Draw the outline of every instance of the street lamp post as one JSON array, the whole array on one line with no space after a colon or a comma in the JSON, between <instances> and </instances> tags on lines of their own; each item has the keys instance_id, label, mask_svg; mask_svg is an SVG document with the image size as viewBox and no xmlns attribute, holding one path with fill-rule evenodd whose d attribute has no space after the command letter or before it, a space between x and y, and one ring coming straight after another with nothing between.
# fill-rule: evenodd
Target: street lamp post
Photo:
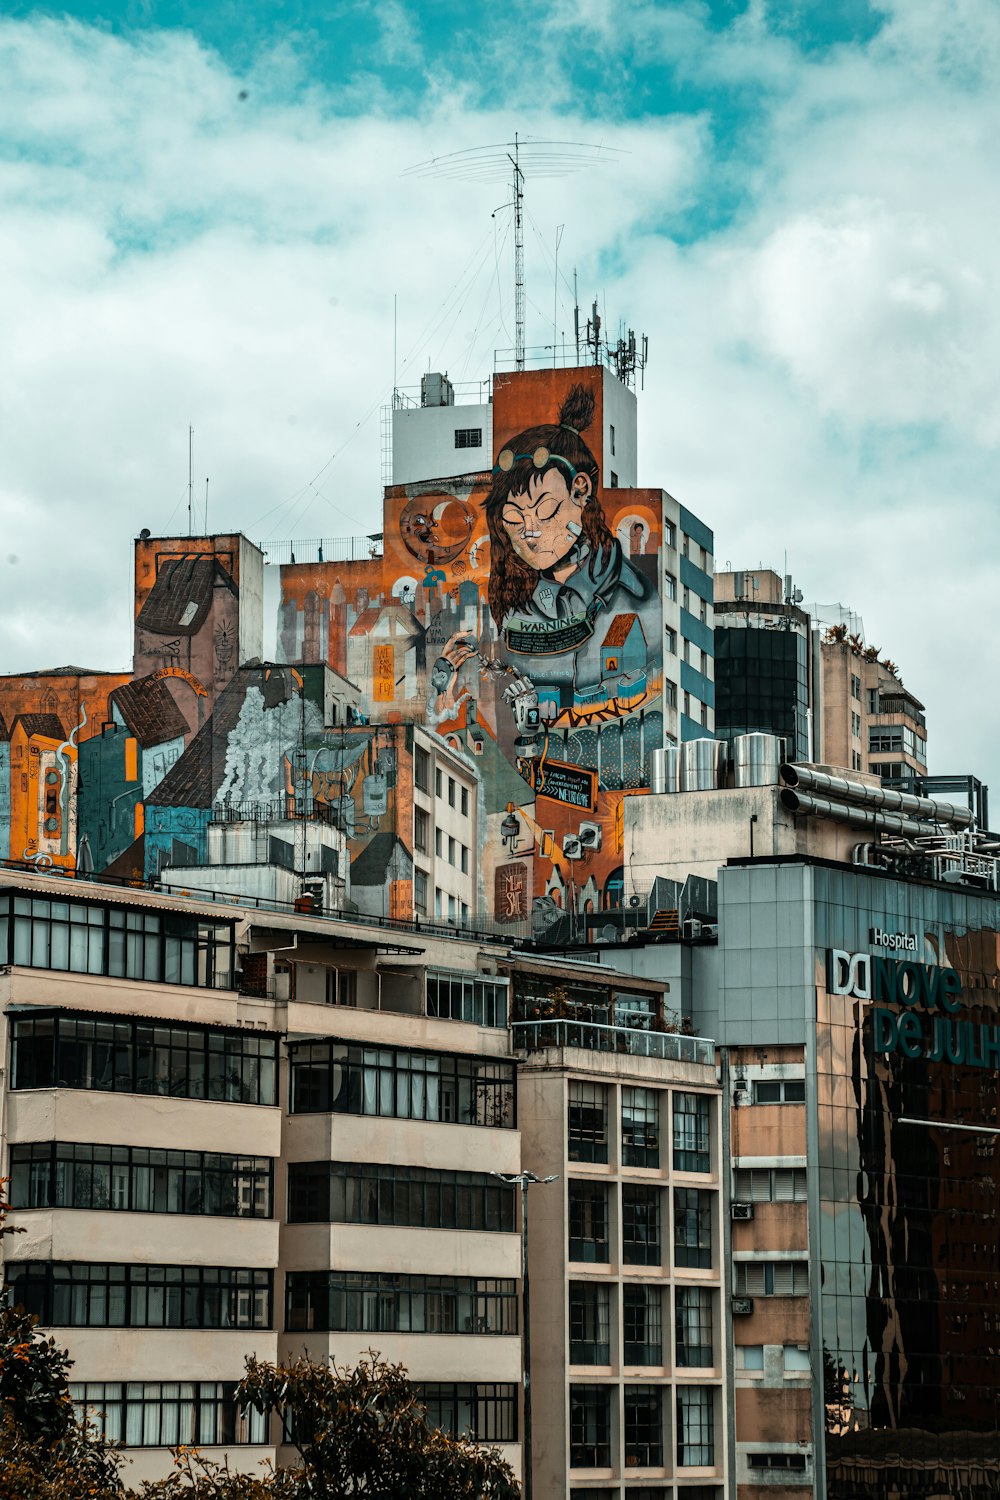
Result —
<instances>
[{"instance_id":1,"label":"street lamp post","mask_svg":"<svg viewBox=\"0 0 1000 1500\"><path fill-rule=\"evenodd\" d=\"M558 1179L558 1173L539 1178L534 1172L504 1173L495 1171L490 1173L509 1186L519 1185L521 1194L522 1286L523 1414L523 1500L532 1500L532 1426L531 1401L530 1313L529 1273L528 1266L528 1190L531 1184L548 1184Z\"/></svg>"}]
</instances>

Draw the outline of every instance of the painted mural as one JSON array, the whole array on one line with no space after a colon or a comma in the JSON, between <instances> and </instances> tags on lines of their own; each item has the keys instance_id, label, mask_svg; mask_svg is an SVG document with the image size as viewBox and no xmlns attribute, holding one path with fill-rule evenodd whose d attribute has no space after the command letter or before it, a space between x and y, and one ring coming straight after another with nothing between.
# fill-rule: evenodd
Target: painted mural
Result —
<instances>
[{"instance_id":1,"label":"painted mural","mask_svg":"<svg viewBox=\"0 0 1000 1500\"><path fill-rule=\"evenodd\" d=\"M558 932L577 914L620 908L623 885L622 799L649 788L652 751L662 744L662 613L658 581L662 501L660 492L606 488L602 483L602 371L591 369L497 376L494 388L494 464L491 471L387 489L382 555L361 562L290 564L281 569L280 649L292 659L306 641L361 691L360 711L372 720L422 723L464 757L477 776L488 830L480 854L478 912L501 924L529 924L537 934Z\"/></svg>"},{"instance_id":2,"label":"painted mural","mask_svg":"<svg viewBox=\"0 0 1000 1500\"><path fill-rule=\"evenodd\" d=\"M264 558L243 536L139 538L135 545L133 672L104 674L75 667L0 679L0 860L70 873L291 901L307 887L324 906L410 920L425 904L427 845L417 831L414 746L436 744L471 796L469 833L444 845L470 883L455 907L463 919L556 938L573 930L582 914L620 911L623 889L623 798L649 790L652 752L663 743L660 560L662 494L604 483L604 371L589 369L496 375L494 382L494 461L491 469L386 489L383 533L357 562L288 563L277 570L277 662L263 659Z\"/></svg>"}]
</instances>

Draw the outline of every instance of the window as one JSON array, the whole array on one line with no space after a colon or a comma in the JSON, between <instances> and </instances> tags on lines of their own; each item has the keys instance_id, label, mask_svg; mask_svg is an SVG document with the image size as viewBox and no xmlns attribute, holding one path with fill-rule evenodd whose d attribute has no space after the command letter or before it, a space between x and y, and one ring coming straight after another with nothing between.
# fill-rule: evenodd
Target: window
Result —
<instances>
[{"instance_id":1,"label":"window","mask_svg":"<svg viewBox=\"0 0 1000 1500\"><path fill-rule=\"evenodd\" d=\"M622 1188L622 1258L624 1264L660 1265L662 1261L660 1226L660 1190L652 1186L624 1184Z\"/></svg>"},{"instance_id":2,"label":"window","mask_svg":"<svg viewBox=\"0 0 1000 1500\"><path fill-rule=\"evenodd\" d=\"M660 1467L663 1463L662 1387L626 1385L624 1389L623 1428L626 1465L636 1465L642 1467Z\"/></svg>"},{"instance_id":3,"label":"window","mask_svg":"<svg viewBox=\"0 0 1000 1500\"><path fill-rule=\"evenodd\" d=\"M235 1401L235 1382L164 1382L96 1383L71 1383L68 1390L81 1418L85 1417L108 1439L128 1446L210 1446L267 1443L267 1417L249 1408L239 1409Z\"/></svg>"},{"instance_id":4,"label":"window","mask_svg":"<svg viewBox=\"0 0 1000 1500\"><path fill-rule=\"evenodd\" d=\"M570 1363L578 1365L607 1365L610 1360L609 1330L610 1320L610 1301L609 1286L597 1283L570 1282L569 1295Z\"/></svg>"},{"instance_id":5,"label":"window","mask_svg":"<svg viewBox=\"0 0 1000 1500\"><path fill-rule=\"evenodd\" d=\"M606 1386L573 1385L570 1389L570 1466L574 1468L606 1468L610 1466L610 1389Z\"/></svg>"},{"instance_id":6,"label":"window","mask_svg":"<svg viewBox=\"0 0 1000 1500\"><path fill-rule=\"evenodd\" d=\"M443 774L440 768L435 768L435 795L439 800L443 795Z\"/></svg>"},{"instance_id":7,"label":"window","mask_svg":"<svg viewBox=\"0 0 1000 1500\"><path fill-rule=\"evenodd\" d=\"M13 1020L13 1088L74 1088L271 1105L276 1103L276 1037L256 1033L223 1031L202 1027L86 1016L80 1012L39 1012Z\"/></svg>"},{"instance_id":8,"label":"window","mask_svg":"<svg viewBox=\"0 0 1000 1500\"><path fill-rule=\"evenodd\" d=\"M673 1165L675 1170L695 1172L708 1172L710 1168L710 1100L707 1095L687 1093L675 1093L673 1097Z\"/></svg>"},{"instance_id":9,"label":"window","mask_svg":"<svg viewBox=\"0 0 1000 1500\"><path fill-rule=\"evenodd\" d=\"M677 1388L677 1462L680 1467L711 1466L715 1463L714 1440L714 1393L711 1387L683 1386Z\"/></svg>"},{"instance_id":10,"label":"window","mask_svg":"<svg viewBox=\"0 0 1000 1500\"><path fill-rule=\"evenodd\" d=\"M677 577L670 572L666 572L664 576L664 595L666 600L671 601L676 601L677 597Z\"/></svg>"},{"instance_id":11,"label":"window","mask_svg":"<svg viewBox=\"0 0 1000 1500\"><path fill-rule=\"evenodd\" d=\"M425 1406L428 1425L454 1437L469 1436L476 1442L486 1444L517 1442L518 1438L518 1387L513 1384L457 1384L425 1382L414 1387L418 1398Z\"/></svg>"},{"instance_id":12,"label":"window","mask_svg":"<svg viewBox=\"0 0 1000 1500\"><path fill-rule=\"evenodd\" d=\"M295 1043L289 1048L291 1112L312 1113L327 1112L446 1122L506 1128L515 1127L514 1065L477 1057L372 1047L332 1040L316 1043Z\"/></svg>"},{"instance_id":13,"label":"window","mask_svg":"<svg viewBox=\"0 0 1000 1500\"><path fill-rule=\"evenodd\" d=\"M469 795L468 788L463 786L460 790L460 810L462 815L467 817L469 814Z\"/></svg>"},{"instance_id":14,"label":"window","mask_svg":"<svg viewBox=\"0 0 1000 1500\"><path fill-rule=\"evenodd\" d=\"M609 424L610 432L610 451L611 455L615 455L615 429L614 424Z\"/></svg>"},{"instance_id":15,"label":"window","mask_svg":"<svg viewBox=\"0 0 1000 1500\"><path fill-rule=\"evenodd\" d=\"M622 1293L623 1352L624 1364L634 1366L650 1365L658 1366L663 1364L662 1332L662 1294L659 1286L642 1283L624 1283Z\"/></svg>"},{"instance_id":16,"label":"window","mask_svg":"<svg viewBox=\"0 0 1000 1500\"><path fill-rule=\"evenodd\" d=\"M414 748L413 765L414 785L419 790L429 794L430 786L430 756L426 750L418 746Z\"/></svg>"},{"instance_id":17,"label":"window","mask_svg":"<svg viewBox=\"0 0 1000 1500\"><path fill-rule=\"evenodd\" d=\"M758 1470L789 1470L803 1472L807 1469L807 1455L800 1453L766 1452L747 1453L748 1468Z\"/></svg>"},{"instance_id":18,"label":"window","mask_svg":"<svg viewBox=\"0 0 1000 1500\"><path fill-rule=\"evenodd\" d=\"M751 1169L736 1169L734 1192L737 1202L776 1202L805 1201L807 1194L807 1177L805 1168L755 1168Z\"/></svg>"},{"instance_id":19,"label":"window","mask_svg":"<svg viewBox=\"0 0 1000 1500\"><path fill-rule=\"evenodd\" d=\"M851 696L860 702L861 696L861 678L853 672L850 676L850 686Z\"/></svg>"},{"instance_id":20,"label":"window","mask_svg":"<svg viewBox=\"0 0 1000 1500\"><path fill-rule=\"evenodd\" d=\"M764 1370L764 1350L762 1344L753 1346L735 1346L735 1367L739 1370L751 1371Z\"/></svg>"},{"instance_id":21,"label":"window","mask_svg":"<svg viewBox=\"0 0 1000 1500\"><path fill-rule=\"evenodd\" d=\"M233 990L235 979L234 925L186 916L178 913L114 908L83 901L66 901L6 894L0 897L0 963L165 983Z\"/></svg>"},{"instance_id":22,"label":"window","mask_svg":"<svg viewBox=\"0 0 1000 1500\"><path fill-rule=\"evenodd\" d=\"M784 1079L761 1079L753 1081L753 1104L790 1103L801 1103L805 1101L805 1078L786 1078Z\"/></svg>"},{"instance_id":23,"label":"window","mask_svg":"<svg viewBox=\"0 0 1000 1500\"><path fill-rule=\"evenodd\" d=\"M454 430L454 445L456 449L481 448L483 443L482 428L478 427L458 428Z\"/></svg>"},{"instance_id":24,"label":"window","mask_svg":"<svg viewBox=\"0 0 1000 1500\"><path fill-rule=\"evenodd\" d=\"M456 857L457 844L453 836L448 836L448 861L450 865L455 866L457 862Z\"/></svg>"},{"instance_id":25,"label":"window","mask_svg":"<svg viewBox=\"0 0 1000 1500\"><path fill-rule=\"evenodd\" d=\"M567 1133L568 1141L567 1148L569 1160L602 1163L608 1162L608 1124L607 1091L604 1085L571 1079L569 1087Z\"/></svg>"},{"instance_id":26,"label":"window","mask_svg":"<svg viewBox=\"0 0 1000 1500\"><path fill-rule=\"evenodd\" d=\"M675 1337L676 1363L679 1368L711 1367L714 1363L714 1347L712 1307L714 1294L708 1288L677 1286L675 1294Z\"/></svg>"},{"instance_id":27,"label":"window","mask_svg":"<svg viewBox=\"0 0 1000 1500\"><path fill-rule=\"evenodd\" d=\"M684 691L682 702L682 711L685 716L690 717L691 715L691 699L688 691Z\"/></svg>"},{"instance_id":28,"label":"window","mask_svg":"<svg viewBox=\"0 0 1000 1500\"><path fill-rule=\"evenodd\" d=\"M869 688L866 693L868 712L871 715L878 714L880 709L879 700L879 692L877 688Z\"/></svg>"},{"instance_id":29,"label":"window","mask_svg":"<svg viewBox=\"0 0 1000 1500\"><path fill-rule=\"evenodd\" d=\"M685 636L682 640L682 658L683 662L688 663L690 662L690 642Z\"/></svg>"},{"instance_id":30,"label":"window","mask_svg":"<svg viewBox=\"0 0 1000 1500\"><path fill-rule=\"evenodd\" d=\"M665 546L676 549L676 526L674 522L665 519L663 523L663 537Z\"/></svg>"},{"instance_id":31,"label":"window","mask_svg":"<svg viewBox=\"0 0 1000 1500\"><path fill-rule=\"evenodd\" d=\"M618 474L612 470L610 472L610 488L618 488Z\"/></svg>"},{"instance_id":32,"label":"window","mask_svg":"<svg viewBox=\"0 0 1000 1500\"><path fill-rule=\"evenodd\" d=\"M71 1208L269 1218L272 1214L273 1164L271 1158L83 1143L41 1142L10 1147L11 1199L17 1208Z\"/></svg>"},{"instance_id":33,"label":"window","mask_svg":"<svg viewBox=\"0 0 1000 1500\"><path fill-rule=\"evenodd\" d=\"M702 598L699 598L699 618L701 622L707 624L708 620L708 604L706 600Z\"/></svg>"},{"instance_id":34,"label":"window","mask_svg":"<svg viewBox=\"0 0 1000 1500\"><path fill-rule=\"evenodd\" d=\"M397 1165L321 1161L288 1164L288 1222L327 1222L495 1232L515 1232L515 1191L491 1174Z\"/></svg>"},{"instance_id":35,"label":"window","mask_svg":"<svg viewBox=\"0 0 1000 1500\"><path fill-rule=\"evenodd\" d=\"M414 872L414 904L416 911L423 915L427 915L428 877L425 871L415 867Z\"/></svg>"},{"instance_id":36,"label":"window","mask_svg":"<svg viewBox=\"0 0 1000 1500\"><path fill-rule=\"evenodd\" d=\"M572 1180L568 1184L569 1222L569 1237L568 1258L572 1261L598 1263L608 1262L609 1256L608 1229L608 1204L607 1189L604 1185Z\"/></svg>"},{"instance_id":37,"label":"window","mask_svg":"<svg viewBox=\"0 0 1000 1500\"><path fill-rule=\"evenodd\" d=\"M460 865L462 874L468 874L468 859L469 851L467 846L460 844Z\"/></svg>"},{"instance_id":38,"label":"window","mask_svg":"<svg viewBox=\"0 0 1000 1500\"><path fill-rule=\"evenodd\" d=\"M739 1261L734 1264L734 1292L739 1295L762 1296L803 1296L808 1294L808 1265L806 1261Z\"/></svg>"},{"instance_id":39,"label":"window","mask_svg":"<svg viewBox=\"0 0 1000 1500\"><path fill-rule=\"evenodd\" d=\"M700 719L703 727L708 727L708 722L709 710L707 704L703 703L702 702L700 710Z\"/></svg>"},{"instance_id":40,"label":"window","mask_svg":"<svg viewBox=\"0 0 1000 1500\"><path fill-rule=\"evenodd\" d=\"M674 1266L707 1269L712 1266L712 1196L707 1192L690 1188L675 1188L673 1196L674 1204Z\"/></svg>"},{"instance_id":41,"label":"window","mask_svg":"<svg viewBox=\"0 0 1000 1500\"><path fill-rule=\"evenodd\" d=\"M429 816L426 810L415 808L414 813L414 840L415 848L422 852L427 852L429 835Z\"/></svg>"},{"instance_id":42,"label":"window","mask_svg":"<svg viewBox=\"0 0 1000 1500\"><path fill-rule=\"evenodd\" d=\"M666 625L664 642L665 650L669 653L676 654L677 650L677 631L672 627Z\"/></svg>"},{"instance_id":43,"label":"window","mask_svg":"<svg viewBox=\"0 0 1000 1500\"><path fill-rule=\"evenodd\" d=\"M443 854L443 833L441 827L435 828L435 853L438 858L441 858Z\"/></svg>"},{"instance_id":44,"label":"window","mask_svg":"<svg viewBox=\"0 0 1000 1500\"><path fill-rule=\"evenodd\" d=\"M456 783L453 777L448 776L447 799L449 807L454 808L456 804Z\"/></svg>"},{"instance_id":45,"label":"window","mask_svg":"<svg viewBox=\"0 0 1000 1500\"><path fill-rule=\"evenodd\" d=\"M5 1271L13 1303L20 1303L46 1327L213 1328L268 1329L271 1325L272 1271L223 1267L33 1262L8 1262Z\"/></svg>"},{"instance_id":46,"label":"window","mask_svg":"<svg viewBox=\"0 0 1000 1500\"><path fill-rule=\"evenodd\" d=\"M667 706L675 709L677 705L677 687L675 683L665 678L663 686L664 699Z\"/></svg>"},{"instance_id":47,"label":"window","mask_svg":"<svg viewBox=\"0 0 1000 1500\"><path fill-rule=\"evenodd\" d=\"M508 981L495 978L437 972L428 972L426 980L427 1010L428 1016L465 1022L482 1026L502 1028L507 1026L508 996Z\"/></svg>"},{"instance_id":48,"label":"window","mask_svg":"<svg viewBox=\"0 0 1000 1500\"><path fill-rule=\"evenodd\" d=\"M803 1348L796 1345L784 1345L783 1350L783 1365L786 1373L809 1373L811 1369L810 1354L808 1348Z\"/></svg>"},{"instance_id":49,"label":"window","mask_svg":"<svg viewBox=\"0 0 1000 1500\"><path fill-rule=\"evenodd\" d=\"M622 1123L622 1165L629 1166L655 1168L659 1166L659 1092L651 1089L624 1086L621 1095Z\"/></svg>"},{"instance_id":50,"label":"window","mask_svg":"<svg viewBox=\"0 0 1000 1500\"><path fill-rule=\"evenodd\" d=\"M516 1335L518 1328L518 1301L516 1281L506 1279L411 1275L330 1270L289 1272L286 1277L286 1327L288 1331L398 1332L440 1334Z\"/></svg>"}]
</instances>

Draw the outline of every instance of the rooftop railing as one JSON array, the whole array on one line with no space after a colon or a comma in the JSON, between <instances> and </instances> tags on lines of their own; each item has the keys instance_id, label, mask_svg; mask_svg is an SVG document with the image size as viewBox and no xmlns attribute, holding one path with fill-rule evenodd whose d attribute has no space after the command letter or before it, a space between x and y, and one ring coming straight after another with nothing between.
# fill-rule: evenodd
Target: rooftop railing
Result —
<instances>
[{"instance_id":1,"label":"rooftop railing","mask_svg":"<svg viewBox=\"0 0 1000 1500\"><path fill-rule=\"evenodd\" d=\"M379 532L360 536L279 541L268 541L261 544L261 549L268 564L279 565L312 563L364 561L383 557L383 535Z\"/></svg>"},{"instance_id":2,"label":"rooftop railing","mask_svg":"<svg viewBox=\"0 0 1000 1500\"><path fill-rule=\"evenodd\" d=\"M674 1061L713 1064L715 1043L710 1039L681 1034L566 1020L548 1020L533 1022L512 1023L513 1044L516 1049L529 1052L565 1047L657 1058Z\"/></svg>"}]
</instances>

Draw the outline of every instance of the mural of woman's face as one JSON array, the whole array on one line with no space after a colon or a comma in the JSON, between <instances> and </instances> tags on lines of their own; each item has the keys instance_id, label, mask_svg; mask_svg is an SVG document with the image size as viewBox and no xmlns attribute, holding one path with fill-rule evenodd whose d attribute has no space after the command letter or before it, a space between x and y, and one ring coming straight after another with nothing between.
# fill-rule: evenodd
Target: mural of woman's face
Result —
<instances>
[{"instance_id":1,"label":"mural of woman's face","mask_svg":"<svg viewBox=\"0 0 1000 1500\"><path fill-rule=\"evenodd\" d=\"M529 480L528 491L510 494L501 511L502 526L515 554L533 569L540 571L551 568L569 553L581 533L583 507L592 487L588 475L578 473L570 483L557 466Z\"/></svg>"}]
</instances>

